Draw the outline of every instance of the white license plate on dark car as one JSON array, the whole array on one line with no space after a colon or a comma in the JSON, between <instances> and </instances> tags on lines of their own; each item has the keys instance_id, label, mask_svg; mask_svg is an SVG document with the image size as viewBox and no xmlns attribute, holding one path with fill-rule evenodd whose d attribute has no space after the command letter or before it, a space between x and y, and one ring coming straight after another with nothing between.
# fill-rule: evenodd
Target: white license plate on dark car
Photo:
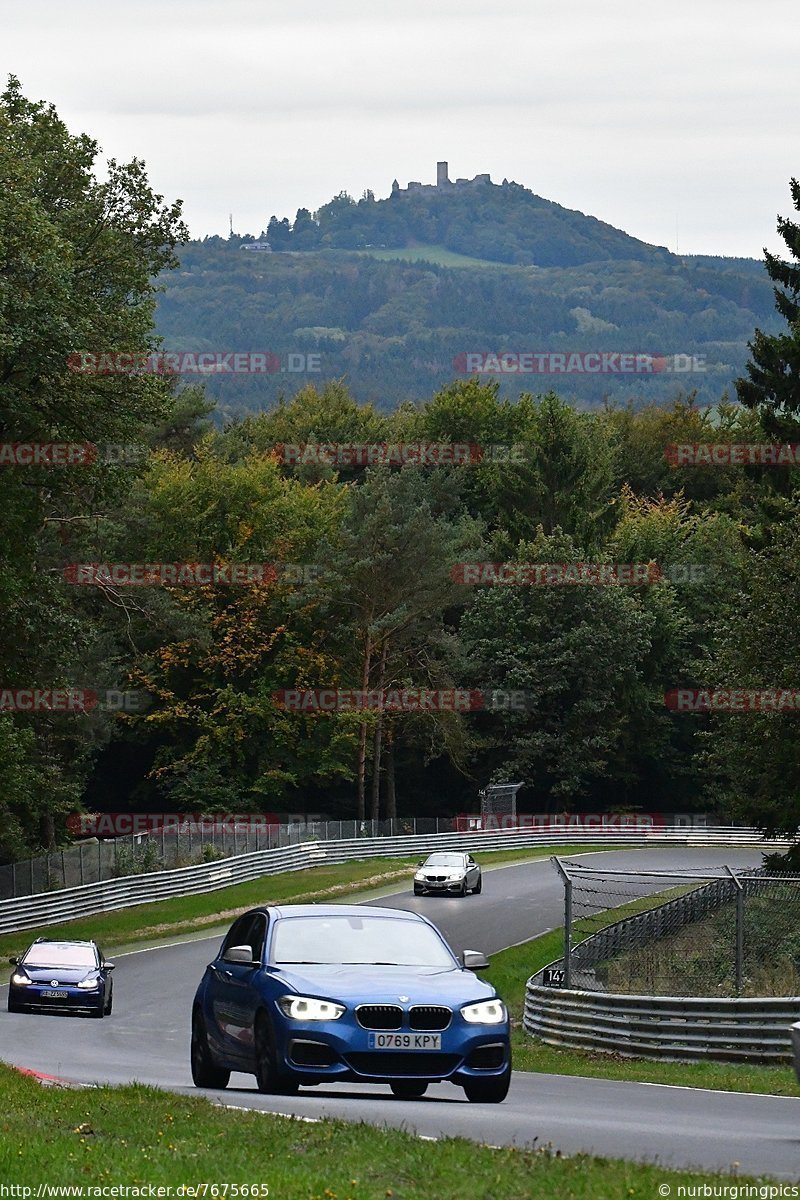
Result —
<instances>
[{"instance_id":1,"label":"white license plate on dark car","mask_svg":"<svg viewBox=\"0 0 800 1200\"><path fill-rule=\"evenodd\" d=\"M441 1049L441 1034L437 1033L369 1033L369 1050L393 1050L428 1051Z\"/></svg>"},{"instance_id":2,"label":"white license plate on dark car","mask_svg":"<svg viewBox=\"0 0 800 1200\"><path fill-rule=\"evenodd\" d=\"M41 994L44 999L68 999L69 993L65 991L43 990Z\"/></svg>"}]
</instances>

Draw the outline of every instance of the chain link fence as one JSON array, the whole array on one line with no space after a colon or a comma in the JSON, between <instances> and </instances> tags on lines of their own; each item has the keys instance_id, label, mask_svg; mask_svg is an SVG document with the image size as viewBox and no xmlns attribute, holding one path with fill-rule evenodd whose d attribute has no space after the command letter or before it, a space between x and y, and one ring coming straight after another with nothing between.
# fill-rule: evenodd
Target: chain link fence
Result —
<instances>
[{"instance_id":1,"label":"chain link fence","mask_svg":"<svg viewBox=\"0 0 800 1200\"><path fill-rule=\"evenodd\" d=\"M739 871L717 866L682 872L622 872L589 867L556 857L553 861L564 882L565 910L565 958L542 975L544 984L619 994L661 996L800 996L800 875L767 873L766 869Z\"/></svg>"},{"instance_id":2,"label":"chain link fence","mask_svg":"<svg viewBox=\"0 0 800 1200\"><path fill-rule=\"evenodd\" d=\"M316 820L268 827L202 824L182 830L166 829L105 839L91 839L51 853L19 862L0 866L0 900L28 896L135 874L187 866L257 851L296 845L307 841L338 840L362 837L387 837L457 832L457 823L455 818L401 818L387 821L330 821Z\"/></svg>"}]
</instances>

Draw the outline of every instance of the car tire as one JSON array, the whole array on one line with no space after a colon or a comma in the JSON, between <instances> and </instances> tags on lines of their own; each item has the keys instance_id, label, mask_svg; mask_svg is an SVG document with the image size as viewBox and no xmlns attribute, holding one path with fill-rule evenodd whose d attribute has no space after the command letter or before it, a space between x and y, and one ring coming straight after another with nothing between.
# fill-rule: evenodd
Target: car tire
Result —
<instances>
[{"instance_id":1,"label":"car tire","mask_svg":"<svg viewBox=\"0 0 800 1200\"><path fill-rule=\"evenodd\" d=\"M10 1013L20 1013L24 1011L24 1006L14 1003L9 999L7 1006L7 1011Z\"/></svg>"},{"instance_id":2,"label":"car tire","mask_svg":"<svg viewBox=\"0 0 800 1200\"><path fill-rule=\"evenodd\" d=\"M511 1079L511 1072L510 1068L502 1075L484 1079L476 1078L464 1082L463 1086L468 1101L472 1103L500 1103L507 1097Z\"/></svg>"},{"instance_id":3,"label":"car tire","mask_svg":"<svg viewBox=\"0 0 800 1200\"><path fill-rule=\"evenodd\" d=\"M113 1006L113 992L110 992L104 1010L105 1015L111 1015Z\"/></svg>"},{"instance_id":4,"label":"car tire","mask_svg":"<svg viewBox=\"0 0 800 1200\"><path fill-rule=\"evenodd\" d=\"M460 891L458 894L462 897L466 896L468 892L466 877L465 877L462 883Z\"/></svg>"},{"instance_id":5,"label":"car tire","mask_svg":"<svg viewBox=\"0 0 800 1200\"><path fill-rule=\"evenodd\" d=\"M392 1092L396 1098L404 1100L410 1100L417 1099L423 1096L427 1089L428 1085L427 1081L423 1081L411 1079L394 1080L389 1084Z\"/></svg>"},{"instance_id":6,"label":"car tire","mask_svg":"<svg viewBox=\"0 0 800 1200\"><path fill-rule=\"evenodd\" d=\"M257 1017L255 1027L255 1073L259 1092L269 1094L292 1095L298 1090L298 1083L281 1071L278 1066L273 1030L266 1014L262 1012Z\"/></svg>"},{"instance_id":7,"label":"car tire","mask_svg":"<svg viewBox=\"0 0 800 1200\"><path fill-rule=\"evenodd\" d=\"M482 889L482 877L479 876L478 881L476 885L473 889L473 894L480 894Z\"/></svg>"},{"instance_id":8,"label":"car tire","mask_svg":"<svg viewBox=\"0 0 800 1200\"><path fill-rule=\"evenodd\" d=\"M209 1047L205 1023L201 1013L197 1009L193 1016L192 1025L191 1048L191 1068L192 1078L195 1086L205 1088L224 1089L230 1080L230 1071L218 1067L214 1064Z\"/></svg>"},{"instance_id":9,"label":"car tire","mask_svg":"<svg viewBox=\"0 0 800 1200\"><path fill-rule=\"evenodd\" d=\"M423 895L424 888L415 884L413 890L415 896L419 896Z\"/></svg>"}]
</instances>

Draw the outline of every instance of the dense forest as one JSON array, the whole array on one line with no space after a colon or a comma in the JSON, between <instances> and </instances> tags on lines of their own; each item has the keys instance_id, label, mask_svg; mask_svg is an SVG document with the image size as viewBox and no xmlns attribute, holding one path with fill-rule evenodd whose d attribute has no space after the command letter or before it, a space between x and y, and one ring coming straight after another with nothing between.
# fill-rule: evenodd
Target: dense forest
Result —
<instances>
[{"instance_id":1,"label":"dense forest","mask_svg":"<svg viewBox=\"0 0 800 1200\"><path fill-rule=\"evenodd\" d=\"M757 324L770 331L777 329L772 290L761 262L682 258L658 250L639 258L641 244L621 233L616 257L594 244L595 260L544 266L506 265L498 261L465 259L455 267L441 244L418 245L403 251L338 249L247 253L243 239L211 238L179 248L180 268L164 276L155 320L165 348L172 351L269 351L278 361L272 374L207 374L205 387L216 402L218 422L259 411L308 384L344 380L355 398L386 412L406 401L424 398L466 372L467 353L608 351L677 356L679 369L695 357L697 369L657 373L495 373L502 395L511 399L524 390L536 395L552 389L583 409L611 401L639 406L670 401L679 389L706 404L716 403L745 367L748 339ZM450 198L433 195L428 202L447 206ZM571 214L590 227L601 223Z\"/></svg>"},{"instance_id":2,"label":"dense forest","mask_svg":"<svg viewBox=\"0 0 800 1200\"><path fill-rule=\"evenodd\" d=\"M144 355L155 350L156 281L171 277L159 314L202 312L208 343L221 350L236 329L243 349L265 344L264 313L293 325L355 323L386 310L389 341L398 303L424 329L420 297L435 293L461 331L467 294L502 326L505 276L407 266L416 288L391 290L392 267L368 259L248 254L225 242L187 245L180 210L152 192L141 163L112 164L105 182L95 179L96 145L69 133L52 108L26 100L13 79L0 104L0 153L10 186L0 191L0 380L4 446L92 445L93 453L32 461L15 450L0 472L5 534L0 559L3 677L0 723L0 853L6 859L64 840L67 814L77 809L302 811L339 816L448 813L472 807L479 787L512 774L526 783L519 802L529 811L622 808L715 811L794 831L799 821L795 712L686 712L668 701L674 690L800 688L800 635L790 617L800 602L800 479L793 465L676 465L675 446L800 440L796 419L800 276L793 263L766 262L779 293L780 318L762 318L770 289L747 268L640 259L659 309L693 295L710 332L716 305L730 304L740 339L753 339L738 404L720 399L710 408L675 388L667 403L608 403L581 412L553 387L507 396L493 379L452 378L398 406L364 400L348 382L309 380L293 395L221 426L197 382L157 374L76 372L68 366L75 353L94 349ZM422 692L483 698L469 706L291 705L286 695ZM439 447L429 466L361 461L353 447ZM21 708L14 697L76 691L93 702ZM328 314L302 302L310 277L327 270ZM541 294L541 319L561 302L554 279ZM628 294L605 300L622 320ZM274 281L295 297L288 316ZM790 250L800 244L792 224L783 229ZM612 313L584 295L586 311Z\"/></svg>"}]
</instances>

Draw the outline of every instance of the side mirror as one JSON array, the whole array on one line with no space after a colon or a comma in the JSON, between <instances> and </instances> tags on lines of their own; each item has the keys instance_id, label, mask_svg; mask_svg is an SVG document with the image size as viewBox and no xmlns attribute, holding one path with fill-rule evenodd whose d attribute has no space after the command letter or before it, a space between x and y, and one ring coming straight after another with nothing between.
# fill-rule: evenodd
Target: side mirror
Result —
<instances>
[{"instance_id":1,"label":"side mirror","mask_svg":"<svg viewBox=\"0 0 800 1200\"><path fill-rule=\"evenodd\" d=\"M481 952L470 950L464 950L462 957L463 965L465 969L475 971L488 968L490 964L486 956Z\"/></svg>"},{"instance_id":2,"label":"side mirror","mask_svg":"<svg viewBox=\"0 0 800 1200\"><path fill-rule=\"evenodd\" d=\"M19 961L17 956L13 956L8 959L9 964L14 966L18 965L18 961Z\"/></svg>"},{"instance_id":3,"label":"side mirror","mask_svg":"<svg viewBox=\"0 0 800 1200\"><path fill-rule=\"evenodd\" d=\"M102 965L102 969L108 971L113 971L115 968L115 962L104 962Z\"/></svg>"},{"instance_id":4,"label":"side mirror","mask_svg":"<svg viewBox=\"0 0 800 1200\"><path fill-rule=\"evenodd\" d=\"M223 961L231 963L252 966L256 964L253 958L253 952L251 946L235 946L229 948L223 956Z\"/></svg>"},{"instance_id":5,"label":"side mirror","mask_svg":"<svg viewBox=\"0 0 800 1200\"><path fill-rule=\"evenodd\" d=\"M418 865L418 867L422 867L424 865L425 861L426 860L419 860Z\"/></svg>"}]
</instances>

